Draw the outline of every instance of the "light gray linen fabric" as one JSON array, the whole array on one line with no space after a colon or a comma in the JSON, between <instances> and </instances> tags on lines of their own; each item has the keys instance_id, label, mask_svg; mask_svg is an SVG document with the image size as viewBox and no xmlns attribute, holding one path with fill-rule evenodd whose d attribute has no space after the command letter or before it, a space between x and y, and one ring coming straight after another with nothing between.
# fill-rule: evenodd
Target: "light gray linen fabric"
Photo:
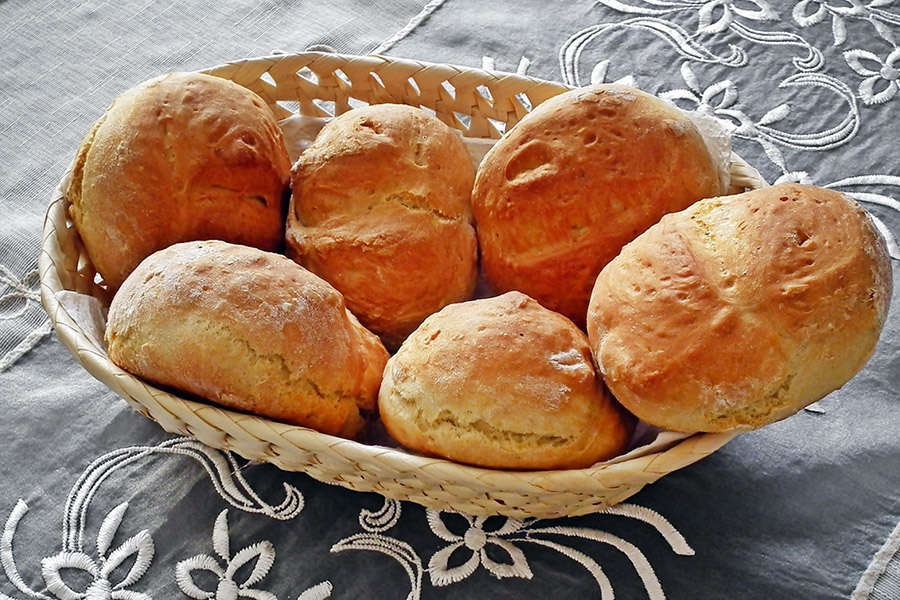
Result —
<instances>
[{"instance_id":1,"label":"light gray linen fabric","mask_svg":"<svg viewBox=\"0 0 900 600\"><path fill-rule=\"evenodd\" d=\"M709 458L660 480L608 514L551 521L477 520L336 488L266 465L253 465L163 432L87 375L51 334L28 352L46 320L37 303L35 269L43 213L53 189L89 126L119 92L160 72L208 67L230 60L323 44L344 52L367 53L390 39L387 53L418 59L516 71L572 84L622 80L732 123L735 149L770 180L804 180L855 194L894 236L900 233L900 83L900 6L895 2L715 0L460 1L382 3L342 0L322 5L306 2L14 2L0 2L0 355L12 358L0 366L0 524L0 593L12 598L518 598L527 596L673 599L898 598L896 546L887 539L900 520L900 311L895 299L877 353L859 376L809 411L737 439Z\"/></svg>"}]
</instances>

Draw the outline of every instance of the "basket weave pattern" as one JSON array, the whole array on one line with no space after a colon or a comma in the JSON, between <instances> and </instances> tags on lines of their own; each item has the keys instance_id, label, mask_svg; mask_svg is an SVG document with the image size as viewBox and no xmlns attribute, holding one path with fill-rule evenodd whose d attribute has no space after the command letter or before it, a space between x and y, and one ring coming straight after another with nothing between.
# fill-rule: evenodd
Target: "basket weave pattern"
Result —
<instances>
[{"instance_id":1,"label":"basket weave pattern","mask_svg":"<svg viewBox=\"0 0 900 600\"><path fill-rule=\"evenodd\" d=\"M87 334L75 315L59 299L67 291L94 296L106 307L110 296L98 279L69 215L67 195L71 167L58 186L47 214L39 266L42 301L61 341L87 370L144 415L158 422L167 431L193 437L213 447L232 451L248 459L269 462L285 470L302 471L319 480L360 491L373 491L389 498L412 501L433 508L482 515L549 518L592 513L622 501L664 475L702 459L729 441L734 434L696 434L668 449L632 459L570 471L519 472L483 469L416 455L396 449L359 443L177 397L147 384L112 364L104 347ZM318 117L338 115L360 105L391 102L423 107L468 137L498 138L536 105L568 89L563 85L522 76L376 56L351 56L310 52L237 61L206 70L210 74L230 79L258 93L281 119L298 113ZM757 172L734 155L731 168L733 187L757 188L766 185Z\"/></svg>"}]
</instances>

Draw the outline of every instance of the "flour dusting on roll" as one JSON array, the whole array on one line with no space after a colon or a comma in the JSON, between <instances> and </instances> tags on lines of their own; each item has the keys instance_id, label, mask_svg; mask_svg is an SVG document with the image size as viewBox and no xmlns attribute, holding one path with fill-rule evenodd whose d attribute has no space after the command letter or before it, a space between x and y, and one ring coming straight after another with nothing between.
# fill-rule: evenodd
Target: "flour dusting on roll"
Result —
<instances>
[{"instance_id":1,"label":"flour dusting on roll","mask_svg":"<svg viewBox=\"0 0 900 600\"><path fill-rule=\"evenodd\" d=\"M240 245L211 241L179 243L150 256L127 278L110 305L106 334L110 357L116 365L151 382L188 393L227 407L350 438L359 433L369 415L374 414L378 388L388 353L375 335L364 329L346 308L341 294L324 281L283 256Z\"/></svg>"},{"instance_id":2,"label":"flour dusting on roll","mask_svg":"<svg viewBox=\"0 0 900 600\"><path fill-rule=\"evenodd\" d=\"M474 465L508 469L558 469L586 467L621 453L630 441L634 420L615 402L595 373L586 336L568 319L544 308L522 293L512 292L500 296L450 305L424 321L388 362L379 395L379 413L389 433L401 444L416 451Z\"/></svg>"},{"instance_id":3,"label":"flour dusting on roll","mask_svg":"<svg viewBox=\"0 0 900 600\"><path fill-rule=\"evenodd\" d=\"M485 279L497 291L519 290L583 326L593 283L601 269L630 241L669 212L681 210L700 199L724 194L718 166L693 122L674 107L644 92L618 85L605 84L566 92L542 103L498 141L479 167L473 195L473 205Z\"/></svg>"},{"instance_id":4,"label":"flour dusting on roll","mask_svg":"<svg viewBox=\"0 0 900 600\"><path fill-rule=\"evenodd\" d=\"M785 418L843 385L861 369L872 354L885 321L892 291L891 267L885 243L864 210L841 192L787 183L732 196L704 200L679 213L668 215L623 249L597 278L588 315L588 332L596 361L608 386L621 403L643 421L664 428L685 432L748 430Z\"/></svg>"}]
</instances>

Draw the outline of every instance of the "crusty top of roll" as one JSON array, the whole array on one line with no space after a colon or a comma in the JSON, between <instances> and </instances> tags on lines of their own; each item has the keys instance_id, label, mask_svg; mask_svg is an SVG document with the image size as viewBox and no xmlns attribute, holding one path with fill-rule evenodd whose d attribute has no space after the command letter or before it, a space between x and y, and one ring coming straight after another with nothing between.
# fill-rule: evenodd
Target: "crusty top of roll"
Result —
<instances>
[{"instance_id":1,"label":"crusty top of roll","mask_svg":"<svg viewBox=\"0 0 900 600\"><path fill-rule=\"evenodd\" d=\"M545 308L521 293L511 292L497 297L454 304L427 318L388 362L379 396L379 412L388 432L403 445L424 453L440 455L456 461L494 468L528 469L582 468L622 452L630 438L633 422L611 397L595 374L586 336L564 317Z\"/></svg>"},{"instance_id":2,"label":"crusty top of roll","mask_svg":"<svg viewBox=\"0 0 900 600\"><path fill-rule=\"evenodd\" d=\"M194 239L220 239L275 251L283 245L283 209L290 165L281 132L270 109L251 91L226 79L195 73L173 73L144 82L119 96L89 132L78 151L69 190L73 219L95 268L114 290L144 257L171 244Z\"/></svg>"},{"instance_id":3,"label":"crusty top of roll","mask_svg":"<svg viewBox=\"0 0 900 600\"><path fill-rule=\"evenodd\" d=\"M605 84L566 92L539 105L496 144L481 163L476 180L473 201L485 278L498 291L517 289L583 325L593 282L604 265L617 255L621 247L669 212L681 210L697 200L722 194L719 171L699 132L690 119L675 108L649 94L619 85Z\"/></svg>"},{"instance_id":4,"label":"crusty top of roll","mask_svg":"<svg viewBox=\"0 0 900 600\"><path fill-rule=\"evenodd\" d=\"M384 104L359 108L340 115L323 128L312 145L301 156L292 171L292 197L287 230L288 255L336 286L363 324L380 335L390 347L396 347L427 316L450 303L466 299L472 294L477 274L477 245L472 223L470 199L475 170L462 141L447 125L420 109L402 105Z\"/></svg>"},{"instance_id":5,"label":"crusty top of roll","mask_svg":"<svg viewBox=\"0 0 900 600\"><path fill-rule=\"evenodd\" d=\"M150 256L127 278L111 303L106 332L110 358L120 367L147 380L192 394L226 406L337 435L354 436L364 424L364 413L374 411L382 371L388 355L378 338L364 329L345 307L342 297L332 286L283 256L248 247L216 241L178 243Z\"/></svg>"},{"instance_id":6,"label":"crusty top of roll","mask_svg":"<svg viewBox=\"0 0 900 600\"><path fill-rule=\"evenodd\" d=\"M892 287L890 264L884 242L863 209L839 192L808 186L785 184L727 197L704 200L679 213L668 215L625 248L598 276L588 317L588 332L598 365L615 396L644 422L681 431L717 431L751 429L784 418L841 386L860 370L873 351L887 314Z\"/></svg>"}]
</instances>

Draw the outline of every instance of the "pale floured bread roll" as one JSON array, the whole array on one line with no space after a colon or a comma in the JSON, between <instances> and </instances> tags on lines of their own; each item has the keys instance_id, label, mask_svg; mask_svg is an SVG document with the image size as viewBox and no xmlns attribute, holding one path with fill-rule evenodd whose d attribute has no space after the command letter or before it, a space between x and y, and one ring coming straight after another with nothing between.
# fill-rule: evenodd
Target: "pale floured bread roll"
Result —
<instances>
[{"instance_id":1,"label":"pale floured bread roll","mask_svg":"<svg viewBox=\"0 0 900 600\"><path fill-rule=\"evenodd\" d=\"M559 469L585 467L623 452L630 439L634 420L615 402L595 373L586 336L570 321L519 292L511 292L500 296L451 305L425 320L388 362L379 395L379 412L388 432L403 445L417 451L483 467L511 469Z\"/></svg>"},{"instance_id":2,"label":"pale floured bread roll","mask_svg":"<svg viewBox=\"0 0 900 600\"><path fill-rule=\"evenodd\" d=\"M231 81L195 73L173 73L143 83L119 96L86 136L78 152L68 193L72 216L93 265L112 289L117 288L144 257L175 242L204 239L221 239L274 251L283 247L283 217L291 165L273 113L255 93Z\"/></svg>"},{"instance_id":3,"label":"pale floured bread roll","mask_svg":"<svg viewBox=\"0 0 900 600\"><path fill-rule=\"evenodd\" d=\"M301 156L292 171L292 199L288 218L287 239L289 256L334 285L345 296L348 306L366 327L379 335L393 349L426 317L449 303L465 300L472 294L477 276L477 243L472 223L470 199L475 170L462 142L447 125L418 108L387 104L356 109L338 116L321 130L313 144Z\"/></svg>"},{"instance_id":4,"label":"pale floured bread roll","mask_svg":"<svg viewBox=\"0 0 900 600\"><path fill-rule=\"evenodd\" d=\"M618 85L600 85L566 92L539 105L496 144L479 167L472 199L485 277L496 291L520 290L583 326L593 282L604 265L617 255L621 247L669 212L679 211L697 200L724 193L718 168L694 123L674 107L644 92Z\"/></svg>"},{"instance_id":5,"label":"pale floured bread roll","mask_svg":"<svg viewBox=\"0 0 900 600\"><path fill-rule=\"evenodd\" d=\"M679 213L668 215L625 248L598 276L588 315L588 331L596 361L609 387L622 404L646 423L681 432L754 429L788 416L843 385L861 369L874 350L888 310L892 285L890 264L885 244L863 209L839 192L808 186L786 184L727 197L704 200Z\"/></svg>"},{"instance_id":6,"label":"pale floured bread roll","mask_svg":"<svg viewBox=\"0 0 900 600\"><path fill-rule=\"evenodd\" d=\"M374 413L378 389L388 353L375 335L365 330L345 307L342 296L330 285L282 255L218 241L178 243L145 259L118 290L109 310L106 334L111 360L123 369L156 384L180 390L230 408L350 438L364 425L366 413Z\"/></svg>"}]
</instances>

